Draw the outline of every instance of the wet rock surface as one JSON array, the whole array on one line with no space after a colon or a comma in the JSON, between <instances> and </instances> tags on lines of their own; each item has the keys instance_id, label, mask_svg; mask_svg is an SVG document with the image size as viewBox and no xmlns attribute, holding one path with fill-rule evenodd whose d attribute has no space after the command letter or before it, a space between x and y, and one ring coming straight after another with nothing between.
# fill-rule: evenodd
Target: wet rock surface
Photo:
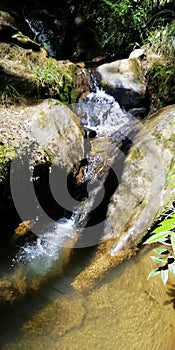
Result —
<instances>
[{"instance_id":1,"label":"wet rock surface","mask_svg":"<svg viewBox=\"0 0 175 350\"><path fill-rule=\"evenodd\" d=\"M129 59L125 59L103 64L103 65L97 67L97 76L100 84L109 94L113 95L118 102L122 105L126 107L131 106L136 106L140 104L144 100L146 96L146 85L144 81L140 60L136 58L131 58Z\"/></svg>"},{"instance_id":2,"label":"wet rock surface","mask_svg":"<svg viewBox=\"0 0 175 350\"><path fill-rule=\"evenodd\" d=\"M117 265L122 261L136 253L135 246L141 241L147 230L158 218L162 214L163 210L168 204L174 200L175 194L170 182L167 179L167 173L174 165L174 141L175 143L174 115L175 107L173 105L162 109L148 119L140 127L140 131L132 138L133 146L125 157L122 173L119 183L109 201L105 218L102 226L94 225L92 228L93 235L98 234L98 230L101 229L100 235L102 242L99 246L91 264L74 280L73 286L79 290L85 290L89 288L111 268ZM117 177L117 169L114 168Z\"/></svg>"}]
</instances>

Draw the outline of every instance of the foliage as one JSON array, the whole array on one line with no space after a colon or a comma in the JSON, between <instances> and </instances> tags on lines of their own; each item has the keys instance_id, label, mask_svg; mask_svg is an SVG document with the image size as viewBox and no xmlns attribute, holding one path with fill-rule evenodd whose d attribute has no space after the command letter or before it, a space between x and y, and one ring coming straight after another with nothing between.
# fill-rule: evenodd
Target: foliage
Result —
<instances>
[{"instance_id":1,"label":"foliage","mask_svg":"<svg viewBox=\"0 0 175 350\"><path fill-rule=\"evenodd\" d=\"M23 103L26 99L31 98L37 96L37 91L36 86L33 82L32 79L31 68L28 74L29 69L28 64L30 61L30 56L32 56L32 53L28 54L27 55L26 50L22 49L16 45L11 45L4 43L0 43L0 59L1 63L0 70L0 81L1 79L0 88L0 104L5 107L12 104L16 104Z\"/></svg>"},{"instance_id":2,"label":"foliage","mask_svg":"<svg viewBox=\"0 0 175 350\"><path fill-rule=\"evenodd\" d=\"M148 82L149 90L152 95L156 96L156 100L154 101L156 108L160 108L169 104L175 102L175 43L174 39L175 35L175 20L170 24L168 24L164 27L157 28L154 32L149 33L148 37L144 45L147 50L149 59L148 66L147 80Z\"/></svg>"},{"instance_id":3,"label":"foliage","mask_svg":"<svg viewBox=\"0 0 175 350\"><path fill-rule=\"evenodd\" d=\"M142 45L147 36L148 32L161 25L164 25L172 20L174 13L174 1L169 1L147 0L143 2L142 0L122 0L118 1L112 0L92 0L88 2L82 0L77 4L75 0L70 0L69 2L71 10L75 13L81 13L86 20L96 31L103 47L107 53L113 53L119 58L127 57L136 44Z\"/></svg>"},{"instance_id":4,"label":"foliage","mask_svg":"<svg viewBox=\"0 0 175 350\"><path fill-rule=\"evenodd\" d=\"M4 81L1 87L1 95L0 102L2 105L6 105L10 103L13 103L17 101L20 95L18 91L16 89L13 84L13 81L9 79L4 79Z\"/></svg>"},{"instance_id":5,"label":"foliage","mask_svg":"<svg viewBox=\"0 0 175 350\"><path fill-rule=\"evenodd\" d=\"M25 101L30 101L32 102L36 100L50 97L57 99L66 104L75 103L77 99L76 80L76 66L70 62L59 62L48 56L46 51L42 49L38 52L30 50L26 50L18 46L10 46L7 44L0 44L0 61L1 59L0 74L1 81L0 88L0 103L6 106L10 104L25 103Z\"/></svg>"},{"instance_id":6,"label":"foliage","mask_svg":"<svg viewBox=\"0 0 175 350\"><path fill-rule=\"evenodd\" d=\"M148 77L148 81L149 89L151 93L154 97L154 103L158 109L159 108L160 108L175 102L175 65L170 66L166 66L158 64L155 64L152 68L147 75Z\"/></svg>"},{"instance_id":7,"label":"foliage","mask_svg":"<svg viewBox=\"0 0 175 350\"><path fill-rule=\"evenodd\" d=\"M52 58L48 58L47 63L44 67L42 63L35 66L33 71L34 73L34 79L37 84L39 93L43 93L49 97L58 99L64 103L72 103L76 102L75 81L75 68L72 64L67 68L59 66Z\"/></svg>"},{"instance_id":8,"label":"foliage","mask_svg":"<svg viewBox=\"0 0 175 350\"><path fill-rule=\"evenodd\" d=\"M163 283L165 284L167 283L169 270L175 277L175 213L173 212L164 219L154 231L153 229L151 236L143 244L150 244L159 243L163 246L155 249L154 248L154 252L158 255L150 258L160 266L150 272L148 276L148 279L160 273ZM172 168L167 179L171 181L171 185L175 185L174 181L175 179L175 168Z\"/></svg>"}]
</instances>

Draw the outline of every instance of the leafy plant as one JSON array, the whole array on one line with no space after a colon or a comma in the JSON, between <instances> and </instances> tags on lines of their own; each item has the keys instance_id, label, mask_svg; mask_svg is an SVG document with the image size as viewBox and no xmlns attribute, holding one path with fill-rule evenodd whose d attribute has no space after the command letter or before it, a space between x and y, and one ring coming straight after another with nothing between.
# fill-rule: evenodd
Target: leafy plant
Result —
<instances>
[{"instance_id":1,"label":"leafy plant","mask_svg":"<svg viewBox=\"0 0 175 350\"><path fill-rule=\"evenodd\" d=\"M162 27L157 28L155 31L148 33L148 38L144 46L146 49L148 54L147 55L148 59L147 74L148 89L153 99L153 103L157 109L165 106L168 104L174 103L175 99L175 44L174 40L175 34L175 20L172 23Z\"/></svg>"},{"instance_id":2,"label":"leafy plant","mask_svg":"<svg viewBox=\"0 0 175 350\"><path fill-rule=\"evenodd\" d=\"M40 64L42 65L36 65L33 70L35 82L37 83L39 94L44 94L50 97L58 99L62 102L69 103L76 102L75 81L75 69L73 65L66 68L65 67L61 68L52 58L49 58L46 65Z\"/></svg>"},{"instance_id":3,"label":"leafy plant","mask_svg":"<svg viewBox=\"0 0 175 350\"><path fill-rule=\"evenodd\" d=\"M1 101L2 105L6 105L12 102L12 103L18 99L20 95L16 88L15 87L12 80L8 79L4 79L1 89L1 94L0 103Z\"/></svg>"},{"instance_id":4,"label":"leafy plant","mask_svg":"<svg viewBox=\"0 0 175 350\"><path fill-rule=\"evenodd\" d=\"M106 52L114 54L119 58L127 57L136 44L143 45L146 38L149 37L149 32L154 29L160 27L161 25L165 27L166 24L171 22L174 16L173 0L168 2L164 0L161 1L157 0L145 0L144 2L141 0L122 0L118 1L112 0L92 0L87 2L82 0L78 5L76 1L72 0L70 1L71 9L73 4L77 12L80 12L87 21L87 22L91 24L96 31L101 44Z\"/></svg>"},{"instance_id":5,"label":"leafy plant","mask_svg":"<svg viewBox=\"0 0 175 350\"><path fill-rule=\"evenodd\" d=\"M157 101L156 102L158 108L160 108L172 103L174 103L175 99L175 65L167 66L166 65L157 63L159 64L154 64L154 65L149 72L147 76L148 76L148 83L150 87L150 91L152 95L156 96Z\"/></svg>"},{"instance_id":6,"label":"leafy plant","mask_svg":"<svg viewBox=\"0 0 175 350\"><path fill-rule=\"evenodd\" d=\"M159 265L156 269L154 269L149 273L148 278L152 277L160 273L163 283L165 284L167 283L169 270L175 277L175 213L173 212L164 219L155 230L152 231L152 235L143 243L146 244L161 243L162 247L154 249L154 251L158 256L151 256L151 259ZM167 177L167 179L172 183L170 184L175 185L174 181L175 179L175 168L172 168Z\"/></svg>"}]
</instances>

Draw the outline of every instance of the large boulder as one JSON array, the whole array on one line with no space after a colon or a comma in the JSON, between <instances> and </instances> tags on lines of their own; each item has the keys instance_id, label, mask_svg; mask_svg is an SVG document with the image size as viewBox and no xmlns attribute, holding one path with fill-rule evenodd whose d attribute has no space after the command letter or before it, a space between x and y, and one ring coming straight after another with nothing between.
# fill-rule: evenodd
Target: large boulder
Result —
<instances>
[{"instance_id":1,"label":"large boulder","mask_svg":"<svg viewBox=\"0 0 175 350\"><path fill-rule=\"evenodd\" d=\"M84 133L81 127L79 119L71 110L69 107L61 104L56 100L52 99L47 99L33 106L20 108L16 107L12 108L7 108L1 111L0 120L1 118L1 147L6 147L8 160L12 160L15 156L15 153L25 153L26 150L30 145L35 144L35 152L33 160L33 165L35 161L42 162L52 159L52 161L68 170L77 162L83 158L84 154ZM0 158L4 162L1 164L3 173L3 164L5 167L5 159Z\"/></svg>"},{"instance_id":2,"label":"large boulder","mask_svg":"<svg viewBox=\"0 0 175 350\"><path fill-rule=\"evenodd\" d=\"M89 288L111 268L115 267L122 261L136 253L138 245L142 240L148 230L158 219L162 214L164 210L175 198L175 192L167 178L167 172L175 166L174 150L175 144L175 125L174 121L175 109L175 104L161 109L140 125L140 130L132 139L132 146L128 154L125 158L123 171L119 185L111 197L104 222L103 236L101 233L101 244L98 245L97 251L90 265L74 280L73 285L77 290L84 290ZM99 225L92 227L93 231L98 233ZM112 168L117 177L117 169L113 164Z\"/></svg>"},{"instance_id":3,"label":"large boulder","mask_svg":"<svg viewBox=\"0 0 175 350\"><path fill-rule=\"evenodd\" d=\"M76 163L80 161L84 156L84 133L80 125L80 121L77 116L73 113L69 107L62 105L58 102L54 100L50 99L51 100L46 100L38 106L36 112L33 116L31 120L29 126L29 131L25 136L37 141L41 147L51 153L55 163L60 165L68 169L72 167Z\"/></svg>"},{"instance_id":4,"label":"large boulder","mask_svg":"<svg viewBox=\"0 0 175 350\"><path fill-rule=\"evenodd\" d=\"M11 201L12 202L19 217L23 221L15 231L15 236L11 241L11 245L26 246L26 242L30 242L30 249L32 249L37 253L32 255L35 261L31 262L31 256L25 255L26 262L20 264L20 260L13 270L12 274L5 276L0 279L0 301L12 301L19 298L30 290L34 290L38 288L47 274L53 272L54 275L61 274L69 260L70 255L76 238L72 233L73 229L68 220L67 233L66 234L64 222L57 223L58 218L63 216L63 210L67 208L67 204L71 205L69 198L65 198L67 194L67 179L68 173L73 167L75 163L80 161L84 155L84 133L80 125L79 118L73 113L69 107L62 105L56 100L50 99L42 102L37 105L20 110L7 109L0 114L1 124L1 141L0 150L1 154L0 165L1 184L0 191L1 197L0 208L2 220L6 215L12 217L12 211L10 207ZM26 251L24 247L24 250L19 252L19 256L24 257ZM2 246L4 245L3 234L0 241ZM52 186L50 191L49 174ZM46 230L46 235L42 236L43 230ZM45 268L38 274L41 266ZM40 264L35 269L36 263ZM48 255L50 261L48 265ZM32 246L33 239L35 242ZM22 285L18 281L22 281ZM26 277L30 275L29 279Z\"/></svg>"},{"instance_id":5,"label":"large boulder","mask_svg":"<svg viewBox=\"0 0 175 350\"><path fill-rule=\"evenodd\" d=\"M106 92L114 96L115 99L122 105L126 107L139 105L146 97L146 84L144 80L142 71L141 64L138 58L131 58L129 59L124 59L115 61L110 63L106 63L99 66L96 70L100 86L104 88Z\"/></svg>"},{"instance_id":6,"label":"large boulder","mask_svg":"<svg viewBox=\"0 0 175 350\"><path fill-rule=\"evenodd\" d=\"M64 187L67 186L67 178L69 171L71 171L75 163L79 162L84 156L84 133L80 125L79 118L71 111L69 107L59 104L56 100L45 100L37 105L18 109L8 108L2 111L0 115L1 122L0 167L0 177L1 181L0 192L1 196L0 209L3 218L11 212L12 213L17 211L22 221L35 219L35 217L45 215L41 208L43 205L49 216L55 206L50 193L49 184L49 171L54 170L51 174L53 181L54 190L62 188L64 183ZM67 208L57 199L58 204L55 209L58 215L61 215L63 209L60 207ZM36 205L36 197L39 197L42 205ZM64 192L62 197L63 202Z\"/></svg>"}]
</instances>

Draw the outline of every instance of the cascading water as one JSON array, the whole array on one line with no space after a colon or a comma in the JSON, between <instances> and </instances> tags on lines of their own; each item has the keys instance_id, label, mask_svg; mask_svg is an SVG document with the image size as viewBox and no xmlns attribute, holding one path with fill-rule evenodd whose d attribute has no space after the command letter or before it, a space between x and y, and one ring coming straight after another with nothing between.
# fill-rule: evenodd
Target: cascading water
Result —
<instances>
[{"instance_id":1,"label":"cascading water","mask_svg":"<svg viewBox=\"0 0 175 350\"><path fill-rule=\"evenodd\" d=\"M14 258L12 262L12 267L21 266L28 279L40 277L41 279L53 270L56 265L64 265L63 251L65 247L73 247L77 232L82 223L87 224L88 210L92 210L94 200L98 191L95 190L91 192L86 200L87 205L85 210L86 212L80 215L80 206L76 206L70 219L63 218L52 224L38 237L34 243L28 243L23 246ZM84 101L80 101L73 107L80 118L83 128L89 128L90 130L94 130L97 135L97 143L100 138L104 139L107 137L112 139L112 135L118 133L122 135L130 126L131 115L121 108L117 101L98 87L97 82L94 82L95 92L91 92ZM98 157L90 157L88 159L88 168L85 181L94 181L95 177L96 165L99 161ZM81 216L81 223L79 221L79 216ZM115 150L116 146L112 148Z\"/></svg>"},{"instance_id":2,"label":"cascading water","mask_svg":"<svg viewBox=\"0 0 175 350\"><path fill-rule=\"evenodd\" d=\"M99 88L97 80L95 76L91 76L93 80L95 91L90 93L85 100L79 100L76 106L75 110L77 114L80 118L83 127L88 128L92 130L95 130L98 136L111 136L115 132L127 125L130 121L132 117L129 113L125 111L114 98L114 97L108 94L102 89Z\"/></svg>"},{"instance_id":3,"label":"cascading water","mask_svg":"<svg viewBox=\"0 0 175 350\"><path fill-rule=\"evenodd\" d=\"M31 277L40 276L44 276L50 271L54 268L54 264L58 262L58 261L61 256L63 247L66 246L68 247L68 242L75 240L74 219L73 217L69 219L61 219L50 227L48 227L46 231L37 238L36 242L27 244L22 247L13 260L13 266L21 264L25 264L25 270Z\"/></svg>"},{"instance_id":4,"label":"cascading water","mask_svg":"<svg viewBox=\"0 0 175 350\"><path fill-rule=\"evenodd\" d=\"M64 38L64 36L60 33L60 29L57 24L59 23L54 16L49 15L49 13L40 11L35 13L30 14L30 13L26 15L25 20L33 34L34 34L34 39L44 47L48 53L50 57L56 58L57 56L61 56L61 51Z\"/></svg>"}]
</instances>

